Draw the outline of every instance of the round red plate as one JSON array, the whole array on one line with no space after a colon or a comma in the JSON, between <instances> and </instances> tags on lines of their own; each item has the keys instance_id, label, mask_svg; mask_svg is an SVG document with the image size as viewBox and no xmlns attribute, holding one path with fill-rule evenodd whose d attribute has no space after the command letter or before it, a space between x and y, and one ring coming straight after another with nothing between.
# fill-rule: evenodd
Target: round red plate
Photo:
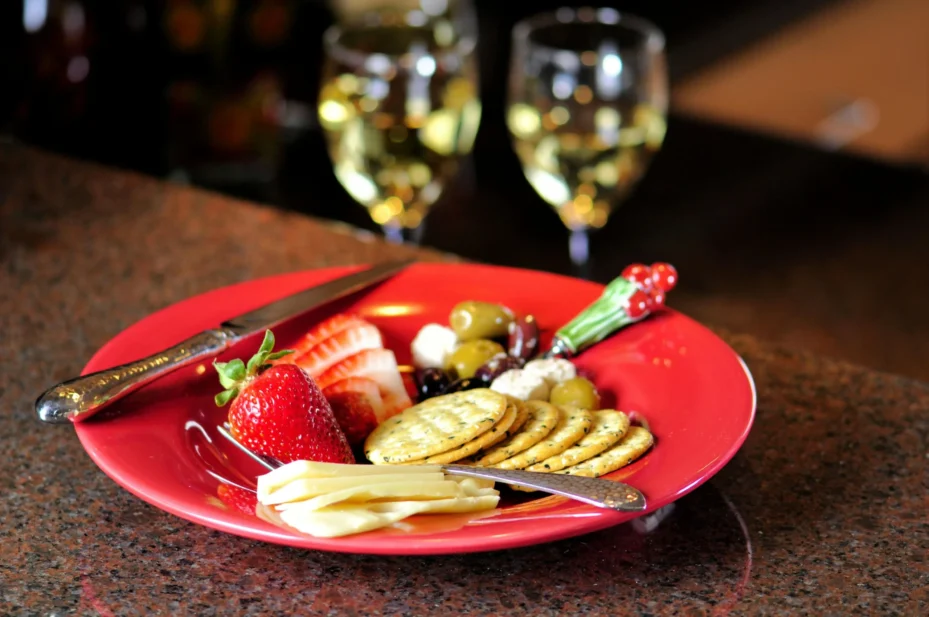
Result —
<instances>
[{"instance_id":1,"label":"round red plate","mask_svg":"<svg viewBox=\"0 0 929 617\"><path fill-rule=\"evenodd\" d=\"M211 528L259 540L320 550L377 554L437 554L498 550L577 536L630 520L636 516L601 509L553 496L532 499L504 498L499 509L488 516L429 515L411 518L405 527L333 539L307 537L252 513L246 495L222 487L229 483L252 487L255 476L263 471L225 442L214 429L225 413L214 405L211 397L220 389L214 369L207 363L172 374L113 405L117 418L99 417L74 425L80 440L95 463L119 485L160 509ZM633 484L647 496L649 512L674 501L709 479L731 459L748 435L755 413L755 390L748 369L734 351L705 327L670 309L622 331L577 357L577 365L592 376L608 404L644 415L656 437L656 444L641 460L609 476ZM496 301L508 305L518 313L533 313L548 336L601 293L601 285L542 272L478 265L416 264L393 278L361 294L305 314L275 329L279 349L294 341L316 321L337 311L356 310L378 326L401 363L409 362L409 343L420 327L429 322L445 323L452 306L465 299ZM84 374L121 364L164 348L252 308L358 269L354 267L308 271L266 278L219 289L175 304L136 323L106 344L85 367ZM260 334L247 339L221 358L248 357L260 344Z\"/></svg>"}]
</instances>

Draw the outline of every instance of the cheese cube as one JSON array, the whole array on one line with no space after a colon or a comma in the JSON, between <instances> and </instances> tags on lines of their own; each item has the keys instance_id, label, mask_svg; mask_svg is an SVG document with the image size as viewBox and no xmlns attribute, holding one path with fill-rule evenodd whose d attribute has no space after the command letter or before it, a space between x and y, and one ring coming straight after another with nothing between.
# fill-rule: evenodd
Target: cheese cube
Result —
<instances>
[{"instance_id":1,"label":"cheese cube","mask_svg":"<svg viewBox=\"0 0 929 617\"><path fill-rule=\"evenodd\" d=\"M411 343L411 350L414 365L419 368L445 368L448 357L457 347L459 343L457 336L454 331L447 327L435 323L431 323L422 327Z\"/></svg>"},{"instance_id":2,"label":"cheese cube","mask_svg":"<svg viewBox=\"0 0 929 617\"><path fill-rule=\"evenodd\" d=\"M491 383L491 389L500 393L509 395L524 401L533 400L547 401L550 393L550 386L544 378L537 374L528 373L523 369L510 369L499 376Z\"/></svg>"},{"instance_id":3,"label":"cheese cube","mask_svg":"<svg viewBox=\"0 0 929 617\"><path fill-rule=\"evenodd\" d=\"M545 380L550 387L577 376L576 368L572 362L566 359L560 358L541 358L530 361L526 364L523 369L527 374L539 376Z\"/></svg>"}]
</instances>

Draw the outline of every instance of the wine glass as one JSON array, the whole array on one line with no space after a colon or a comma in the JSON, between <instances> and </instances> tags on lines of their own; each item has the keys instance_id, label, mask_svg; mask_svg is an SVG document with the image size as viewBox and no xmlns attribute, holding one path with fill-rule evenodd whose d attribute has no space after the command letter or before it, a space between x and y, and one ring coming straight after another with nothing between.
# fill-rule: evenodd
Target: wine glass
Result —
<instances>
[{"instance_id":1,"label":"wine glass","mask_svg":"<svg viewBox=\"0 0 929 617\"><path fill-rule=\"evenodd\" d=\"M370 12L349 24L331 26L324 34L326 61L317 109L336 176L347 192L366 209L390 242L420 243L424 217L457 172L459 159L471 151L480 120L476 56L476 24L468 3L451 0L420 0L418 9Z\"/></svg>"},{"instance_id":2,"label":"wine glass","mask_svg":"<svg viewBox=\"0 0 929 617\"><path fill-rule=\"evenodd\" d=\"M570 232L570 256L578 276L589 276L589 231L604 227L614 207L627 197L662 144L666 130L668 87L663 33L648 21L607 8L562 8L553 12L535 15L520 22L514 27L507 107L507 125L526 178L540 196L554 208Z\"/></svg>"}]
</instances>

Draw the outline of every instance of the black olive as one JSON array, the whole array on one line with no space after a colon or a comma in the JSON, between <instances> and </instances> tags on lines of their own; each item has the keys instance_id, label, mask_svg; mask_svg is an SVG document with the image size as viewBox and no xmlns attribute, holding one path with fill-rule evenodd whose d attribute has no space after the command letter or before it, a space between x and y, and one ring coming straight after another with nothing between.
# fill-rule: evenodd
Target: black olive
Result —
<instances>
[{"instance_id":1,"label":"black olive","mask_svg":"<svg viewBox=\"0 0 929 617\"><path fill-rule=\"evenodd\" d=\"M487 383L479 379L471 378L462 378L451 382L441 393L446 394L479 388L487 387Z\"/></svg>"},{"instance_id":2,"label":"black olive","mask_svg":"<svg viewBox=\"0 0 929 617\"><path fill-rule=\"evenodd\" d=\"M419 400L425 400L434 397L443 393L451 381L449 375L443 370L439 368L418 369L415 374L415 378Z\"/></svg>"}]
</instances>

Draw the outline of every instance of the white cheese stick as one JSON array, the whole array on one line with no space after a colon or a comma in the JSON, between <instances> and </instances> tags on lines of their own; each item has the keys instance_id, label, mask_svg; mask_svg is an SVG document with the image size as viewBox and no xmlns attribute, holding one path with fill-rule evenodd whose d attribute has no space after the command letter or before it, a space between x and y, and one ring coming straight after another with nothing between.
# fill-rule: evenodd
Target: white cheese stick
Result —
<instances>
[{"instance_id":1,"label":"white cheese stick","mask_svg":"<svg viewBox=\"0 0 929 617\"><path fill-rule=\"evenodd\" d=\"M356 508L340 507L336 510L311 512L291 511L280 512L281 519L288 525L301 532L318 537L337 537L369 531L381 528L399 521L408 516L405 512L375 513L361 505Z\"/></svg>"},{"instance_id":2,"label":"white cheese stick","mask_svg":"<svg viewBox=\"0 0 929 617\"><path fill-rule=\"evenodd\" d=\"M424 474L408 474L399 472L395 466L395 474L387 474L373 478L368 476L329 478L301 478L291 482L261 498L260 502L266 505L274 505L288 502L305 500L314 497L357 487L380 486L429 486L446 481L443 473L439 472Z\"/></svg>"},{"instance_id":3,"label":"white cheese stick","mask_svg":"<svg viewBox=\"0 0 929 617\"><path fill-rule=\"evenodd\" d=\"M300 508L289 509L281 512L280 517L287 524L302 532L321 537L336 537L370 531L387 526L416 514L433 513L463 513L494 509L498 504L500 496L483 496L481 497L464 497L426 501L398 501L362 504L342 504L311 511Z\"/></svg>"},{"instance_id":4,"label":"white cheese stick","mask_svg":"<svg viewBox=\"0 0 929 617\"><path fill-rule=\"evenodd\" d=\"M300 460L289 463L258 477L257 482L257 491L259 500L278 489L295 480L302 478L332 478L366 476L386 475L398 473L395 468L371 465L357 465L319 462ZM404 473L435 473L442 470L438 465L405 466Z\"/></svg>"},{"instance_id":5,"label":"white cheese stick","mask_svg":"<svg viewBox=\"0 0 929 617\"><path fill-rule=\"evenodd\" d=\"M431 499L467 496L457 483L448 481L412 482L402 482L369 484L313 496L305 497L300 500L290 500L276 504L278 510L303 509L308 511L317 510L341 502L350 502L354 503L367 502L376 499L426 500Z\"/></svg>"}]
</instances>

